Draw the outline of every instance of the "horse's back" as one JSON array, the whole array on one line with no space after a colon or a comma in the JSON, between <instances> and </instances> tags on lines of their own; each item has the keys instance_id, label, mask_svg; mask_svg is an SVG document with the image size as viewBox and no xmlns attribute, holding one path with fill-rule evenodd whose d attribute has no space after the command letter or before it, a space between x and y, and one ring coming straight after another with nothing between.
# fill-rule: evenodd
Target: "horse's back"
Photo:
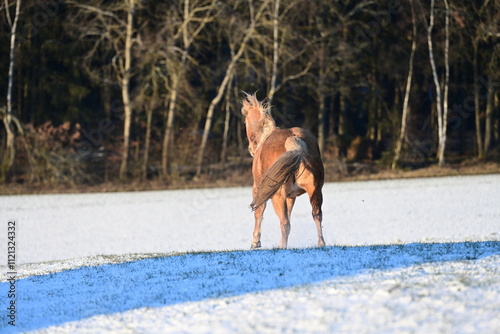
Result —
<instances>
[{"instance_id":1,"label":"horse's back","mask_svg":"<svg viewBox=\"0 0 500 334\"><path fill-rule=\"evenodd\" d=\"M320 158L320 155L319 148L316 137L310 132L309 131L302 128L296 127L290 129L293 135L302 138L305 142L309 151L309 153Z\"/></svg>"},{"instance_id":2,"label":"horse's back","mask_svg":"<svg viewBox=\"0 0 500 334\"><path fill-rule=\"evenodd\" d=\"M314 155L319 156L319 150L316 138L312 133L307 130L297 127L292 128L284 129L278 129L272 133L267 137L265 141L262 145L262 154L269 155L274 155L276 152L279 156L286 151L285 143L288 138L292 136L295 136L303 139L307 146L309 152Z\"/></svg>"},{"instance_id":3,"label":"horse's back","mask_svg":"<svg viewBox=\"0 0 500 334\"><path fill-rule=\"evenodd\" d=\"M310 166L307 166L307 169L312 169L315 178L322 179L324 178L324 170L316 138L312 133L302 128L294 127L295 128L282 129L278 129L269 135L256 153L253 169L254 178L260 178L263 172L269 168L283 153L287 151L286 146L286 142L289 137L295 136L301 138L306 144L308 160Z\"/></svg>"}]
</instances>

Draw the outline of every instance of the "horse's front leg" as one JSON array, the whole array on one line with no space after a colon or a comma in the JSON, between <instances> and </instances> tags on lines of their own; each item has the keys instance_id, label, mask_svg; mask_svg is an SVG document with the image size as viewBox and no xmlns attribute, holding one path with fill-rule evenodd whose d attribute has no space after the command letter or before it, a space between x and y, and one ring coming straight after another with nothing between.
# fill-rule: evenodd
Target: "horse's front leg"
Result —
<instances>
[{"instance_id":1,"label":"horse's front leg","mask_svg":"<svg viewBox=\"0 0 500 334\"><path fill-rule=\"evenodd\" d=\"M262 205L257 208L254 212L255 223L253 235L253 239L251 247L253 249L260 248L261 246L261 225L263 218L264 211L266 207L266 203L263 203Z\"/></svg>"}]
</instances>

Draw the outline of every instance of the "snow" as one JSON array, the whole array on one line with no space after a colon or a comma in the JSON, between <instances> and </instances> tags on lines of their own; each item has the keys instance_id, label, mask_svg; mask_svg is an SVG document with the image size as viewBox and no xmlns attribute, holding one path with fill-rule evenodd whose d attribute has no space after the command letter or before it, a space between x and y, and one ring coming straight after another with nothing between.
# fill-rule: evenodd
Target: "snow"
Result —
<instances>
[{"instance_id":1,"label":"snow","mask_svg":"<svg viewBox=\"0 0 500 334\"><path fill-rule=\"evenodd\" d=\"M106 254L159 253L211 250L247 250L250 246L253 227L253 215L249 207L251 200L251 188L216 188L187 190L123 193L5 196L0 198L0 212L4 220L16 218L18 225L18 264L69 259ZM324 188L324 232L327 245L361 245L442 241L500 240L500 175L482 176L339 183L326 184ZM317 239L307 197L302 195L297 201L292 216L289 246L298 248L316 246ZM278 220L270 205L266 211L262 234L262 247L271 248L278 246L280 232ZM6 252L0 252L0 263L6 263ZM6 233L0 233L0 244L5 244Z\"/></svg>"},{"instance_id":2,"label":"snow","mask_svg":"<svg viewBox=\"0 0 500 334\"><path fill-rule=\"evenodd\" d=\"M317 239L307 198L303 196L298 199L294 209L289 246L298 249L274 250L279 241L279 225L271 207L267 208L262 234L263 250L249 252L253 226L253 216L248 206L251 198L251 188L207 189L126 193L22 196L0 196L1 220L17 220L18 260L17 272L18 310L17 327L8 326L4 314L0 315L0 333L35 330L52 333L84 333L107 332L119 333L212 332L347 332L351 333L386 332L479 332L500 333L500 229L500 175L477 176L339 183L326 184L324 188L324 234L328 247L321 249L314 248ZM0 295L5 296L9 284L4 277L0 286ZM7 245L6 234L0 234L0 245ZM6 252L0 252L0 263L7 263Z\"/></svg>"}]
</instances>

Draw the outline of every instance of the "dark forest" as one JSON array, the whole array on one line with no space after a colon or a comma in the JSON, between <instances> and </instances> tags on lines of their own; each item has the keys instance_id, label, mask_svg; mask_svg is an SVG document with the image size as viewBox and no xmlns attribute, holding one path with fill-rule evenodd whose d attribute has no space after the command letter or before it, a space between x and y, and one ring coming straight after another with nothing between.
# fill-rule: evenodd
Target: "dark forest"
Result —
<instances>
[{"instance_id":1,"label":"dark forest","mask_svg":"<svg viewBox=\"0 0 500 334\"><path fill-rule=\"evenodd\" d=\"M272 113L279 127L303 126L316 135L326 163L372 163L390 169L413 169L429 165L442 166L460 160L499 161L500 143L500 1L414 0L351 1L299 0L119 0L78 1L74 0L5 0L0 5L0 127L0 183L97 184L108 181L161 180L167 183L218 173L222 175L251 167L240 106L245 92L253 93L272 104Z\"/></svg>"}]
</instances>

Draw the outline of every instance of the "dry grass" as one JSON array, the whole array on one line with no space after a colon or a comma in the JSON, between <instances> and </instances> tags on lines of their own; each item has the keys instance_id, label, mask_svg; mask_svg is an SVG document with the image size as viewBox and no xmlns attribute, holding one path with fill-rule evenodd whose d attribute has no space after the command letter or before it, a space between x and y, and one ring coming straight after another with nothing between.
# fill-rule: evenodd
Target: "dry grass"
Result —
<instances>
[{"instance_id":1,"label":"dry grass","mask_svg":"<svg viewBox=\"0 0 500 334\"><path fill-rule=\"evenodd\" d=\"M495 174L500 173L500 163L496 162L465 161L464 162L448 164L441 168L436 165L415 169L401 170L403 169L394 170L380 167L374 164L365 164L355 163L347 166L342 169L338 167L338 164L326 164L325 166L327 177L327 182L344 181L358 181L371 180L394 179L408 178L431 177L453 176L466 175Z\"/></svg>"},{"instance_id":2,"label":"dry grass","mask_svg":"<svg viewBox=\"0 0 500 334\"><path fill-rule=\"evenodd\" d=\"M225 169L216 168L197 179L190 177L180 178L166 182L158 179L144 180L132 180L128 182L106 182L95 185L69 185L38 183L12 183L0 185L0 195L33 194L76 193L109 192L162 190L172 189L210 188L219 187L252 186L251 165L248 163ZM490 174L500 174L500 162L488 162L473 160L468 160L462 162L450 163L442 168L433 165L426 167L404 170L391 170L380 166L374 163L351 163L325 162L326 182L358 181L373 180L448 176Z\"/></svg>"}]
</instances>

